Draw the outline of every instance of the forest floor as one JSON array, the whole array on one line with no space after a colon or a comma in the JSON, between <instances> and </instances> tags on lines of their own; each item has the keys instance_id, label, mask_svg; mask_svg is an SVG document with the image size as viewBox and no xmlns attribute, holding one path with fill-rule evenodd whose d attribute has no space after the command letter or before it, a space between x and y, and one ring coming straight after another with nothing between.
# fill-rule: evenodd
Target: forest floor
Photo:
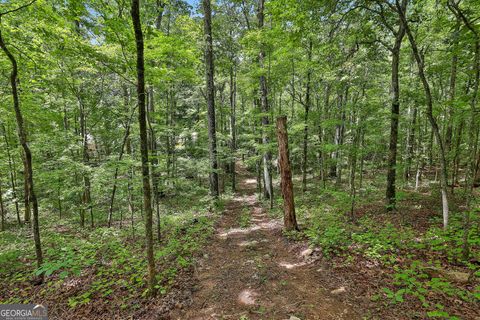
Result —
<instances>
[{"instance_id":1,"label":"forest floor","mask_svg":"<svg viewBox=\"0 0 480 320\"><path fill-rule=\"evenodd\" d=\"M417 191L406 189L395 213L385 211L382 192L384 175L371 174L358 195L354 222L349 213L351 203L349 193L312 180L306 193L296 189L295 206L301 232L287 233L282 231L282 200L278 193L272 210L256 196L256 179L242 166L238 166L238 193L226 194L214 204L204 188L163 200L162 239L155 246L158 287L158 294L154 297L146 296L145 257L143 220L138 217L121 228L110 228L100 219L93 229L79 227L76 215L59 219L51 214L42 221L45 262L41 270L37 269L32 251L33 241L29 228L12 226L0 234L0 303L39 303L47 305L50 319L77 319L254 320L377 319L386 320L430 318L480 320L480 214L471 214L470 243L470 259L461 260L464 235L463 215L460 198L452 202L451 227L447 230L442 230L439 202L439 189L430 181ZM45 282L39 285L32 285L32 275L44 272Z\"/></svg>"},{"instance_id":2,"label":"forest floor","mask_svg":"<svg viewBox=\"0 0 480 320\"><path fill-rule=\"evenodd\" d=\"M250 178L244 170L240 170L239 193L228 203L224 214L216 226L216 234L198 261L194 275L197 282L190 305L186 308L173 310L172 319L327 319L360 319L357 311L341 297L346 294L344 284L338 282L338 289L331 291L322 285L325 274L314 264L316 252L308 248L305 242L292 242L282 234L283 221L269 216L256 198L255 179Z\"/></svg>"}]
</instances>

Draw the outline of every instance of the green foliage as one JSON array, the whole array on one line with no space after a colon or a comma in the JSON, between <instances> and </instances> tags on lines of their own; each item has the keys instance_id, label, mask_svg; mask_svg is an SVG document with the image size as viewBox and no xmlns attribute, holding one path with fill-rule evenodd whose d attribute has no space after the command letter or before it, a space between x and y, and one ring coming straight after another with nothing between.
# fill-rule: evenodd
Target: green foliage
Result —
<instances>
[{"instance_id":1,"label":"green foliage","mask_svg":"<svg viewBox=\"0 0 480 320\"><path fill-rule=\"evenodd\" d=\"M264 154L270 152L274 163L277 156L274 119L279 115L288 115L289 147L295 187L300 184L297 176L306 160L308 191L295 194L297 216L306 231L284 233L291 241L306 238L329 258L342 258L347 266L358 258L395 272L381 294L397 305L412 298L421 301L431 318L452 318L443 306L432 302L427 292L470 302L479 298L479 289L464 289L442 277L429 277L427 270L444 264L468 270L476 280L479 276L480 245L478 200L459 187L451 197L450 226L444 230L439 217L423 222L432 211L440 212L440 145L445 145L449 181L470 181L470 168L476 167L475 151L479 120L475 46L479 39L475 15L480 9L478 1L462 0L455 11L450 1L408 1L408 21L418 44L432 93L433 115L441 131L441 141L436 141L425 113L426 99L411 58L412 45L405 35L399 55L400 107L398 134L396 212L390 216L370 208L384 208L385 169L388 158L392 116L391 112L392 48L400 17L389 1L316 1L284 0L266 1L264 28L257 28L257 5L256 1L214 1L215 102L218 172L224 190L230 190L229 162L241 162L254 175L262 176ZM69 298L68 305L74 308L115 297L117 292L127 292L120 309L139 308L140 303L129 303L143 293L146 299L143 236L145 230L136 102L136 49L128 1L26 0L1 1L2 13L26 4L30 5L2 16L2 36L18 64L19 99L33 159L35 189L39 202L44 264L36 268L30 228L17 226L16 205L23 215L24 187L23 152L18 142L9 77L12 66L4 51L0 51L0 183L6 215L6 231L0 232L0 279L12 302L24 302L30 299L27 282L34 275L44 275L47 285L37 292L41 297L76 279L83 287ZM203 59L204 39L201 13L184 1L143 1L140 15L144 32L149 141L152 184L155 190L154 205L159 211L161 240L155 247L155 259L160 263L157 289L165 294L183 268L191 267L195 253L208 241L216 211L221 212L231 194L225 191L217 201L208 194L209 158ZM260 107L259 77L266 77L269 111ZM408 221L412 202L427 200L417 221ZM269 218L281 218L282 199L275 190L274 208L268 211ZM251 224L251 215L246 208L237 221L245 229ZM422 176L418 192L411 191L416 168ZM113 228L106 228L111 204L113 215ZM78 227L82 212L86 217L85 228ZM337 171L337 178L328 175L330 165ZM464 199L472 197L467 213Z\"/></svg>"},{"instance_id":2,"label":"green foliage","mask_svg":"<svg viewBox=\"0 0 480 320\"><path fill-rule=\"evenodd\" d=\"M246 228L250 226L251 222L251 216L250 211L252 210L248 207L244 207L246 208L243 208L242 212L239 217L239 221L238 223L241 228Z\"/></svg>"},{"instance_id":3,"label":"green foliage","mask_svg":"<svg viewBox=\"0 0 480 320\"><path fill-rule=\"evenodd\" d=\"M441 227L441 220L438 216L432 219L427 230L420 231L407 224L401 224L394 220L396 215L402 214L401 210L393 216L381 211L381 218L371 214L365 214L353 222L348 219L348 202L345 195L337 191L317 189L299 199L299 206L310 213L302 216L308 227L305 233L312 244L318 246L326 258L341 257L345 266L358 260L357 255L373 264L394 271L386 286L371 299L378 302L384 296L390 304L401 304L407 301L418 301L425 310L425 315L430 318L459 319L450 313L431 296L444 296L470 303L475 303L479 301L478 289L472 290L451 281L447 276L448 270L444 271L446 260L474 271L479 268L463 259L464 231L465 214L451 214L449 228L445 230ZM476 260L480 252L479 235L471 228L468 234L471 259ZM376 201L369 195L357 200L358 206ZM480 217L470 214L470 224L476 226ZM399 199L400 203L408 201L406 196L405 200Z\"/></svg>"}]
</instances>

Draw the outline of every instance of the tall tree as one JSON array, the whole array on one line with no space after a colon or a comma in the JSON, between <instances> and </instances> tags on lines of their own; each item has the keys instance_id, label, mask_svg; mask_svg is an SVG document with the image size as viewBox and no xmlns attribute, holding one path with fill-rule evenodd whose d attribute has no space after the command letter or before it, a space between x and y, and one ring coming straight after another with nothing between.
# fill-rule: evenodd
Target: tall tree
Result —
<instances>
[{"instance_id":1,"label":"tall tree","mask_svg":"<svg viewBox=\"0 0 480 320\"><path fill-rule=\"evenodd\" d=\"M26 177L29 201L32 205L33 209L33 221L32 226L37 264L39 268L43 263L43 258L40 235L39 224L39 214L38 203L34 189L34 185L32 161L32 154L28 144L27 135L25 127L24 120L21 109L18 88L19 79L18 76L18 67L17 60L6 45L2 33L2 29L0 24L0 46L4 53L7 57L11 64L12 68L10 75L10 82L13 101L13 106L16 118L18 135L20 143L23 149L25 159L24 164L24 170ZM24 5L2 13L0 13L0 23L3 16L7 14L12 13L27 7L35 2L34 0ZM38 281L42 282L43 278L39 277Z\"/></svg>"},{"instance_id":2,"label":"tall tree","mask_svg":"<svg viewBox=\"0 0 480 320\"><path fill-rule=\"evenodd\" d=\"M267 81L265 73L265 62L266 54L262 44L258 58L259 66L261 70L260 81L260 101L262 116L262 142L265 148L263 156L263 168L265 188L264 189L264 195L269 199L272 206L273 194L273 184L271 174L271 153L268 149L269 139L268 131L270 122L269 117L270 108L269 106ZM258 27L260 31L264 28L264 14L265 0L259 0L257 17L258 19Z\"/></svg>"},{"instance_id":3,"label":"tall tree","mask_svg":"<svg viewBox=\"0 0 480 320\"><path fill-rule=\"evenodd\" d=\"M205 63L206 93L208 120L209 154L210 160L210 173L209 177L210 183L210 191L212 196L217 198L219 195L218 170L217 149L216 129L215 110L215 96L214 73L213 43L212 34L212 19L211 4L210 0L202 0L204 15L204 26L205 48Z\"/></svg>"},{"instance_id":4,"label":"tall tree","mask_svg":"<svg viewBox=\"0 0 480 320\"><path fill-rule=\"evenodd\" d=\"M138 108L138 116L140 132L140 147L142 170L143 194L143 203L145 218L145 229L148 270L148 286L149 292L152 296L155 291L156 275L153 242L153 217L151 195L148 153L148 143L146 117L146 102L145 79L144 52L144 42L140 14L140 0L132 0L131 7L131 16L135 35L136 47L137 90Z\"/></svg>"},{"instance_id":5,"label":"tall tree","mask_svg":"<svg viewBox=\"0 0 480 320\"><path fill-rule=\"evenodd\" d=\"M400 101L399 70L401 45L405 34L405 29L402 23L399 22L398 31L393 31L395 36L395 42L393 48L391 48L392 59L391 72L391 87L392 93L391 112L390 135L388 162L387 185L386 190L387 208L390 210L394 209L396 205L396 178L397 156L398 135L398 131L400 112ZM406 4L406 0L402 0L400 5L403 11L405 10Z\"/></svg>"}]
</instances>

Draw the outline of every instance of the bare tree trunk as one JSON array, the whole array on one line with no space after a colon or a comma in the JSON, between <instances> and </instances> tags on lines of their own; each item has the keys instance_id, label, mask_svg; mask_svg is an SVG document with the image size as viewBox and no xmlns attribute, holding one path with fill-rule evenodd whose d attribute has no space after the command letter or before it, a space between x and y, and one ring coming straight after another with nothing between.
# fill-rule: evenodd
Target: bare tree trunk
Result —
<instances>
[{"instance_id":1,"label":"bare tree trunk","mask_svg":"<svg viewBox=\"0 0 480 320\"><path fill-rule=\"evenodd\" d=\"M281 179L281 187L284 204L284 226L287 231L295 230L299 230L296 219L295 210L293 189L292 176L290 166L288 142L287 124L287 120L286 116L277 117L277 133L279 153L279 163Z\"/></svg>"},{"instance_id":2,"label":"bare tree trunk","mask_svg":"<svg viewBox=\"0 0 480 320\"><path fill-rule=\"evenodd\" d=\"M18 71L17 62L15 58L6 46L3 38L1 28L0 30L0 48L2 49L12 65L12 70L10 76L10 81L12 92L13 103L16 119L19 139L25 155L25 173L27 176L29 199L33 207L33 233L37 265L39 268L43 263L43 258L41 244L39 225L39 215L38 204L34 189L34 184L32 162L32 155L28 144L26 131L24 128L24 121L20 106L20 102L18 92ZM40 282L42 282L44 278L39 278Z\"/></svg>"},{"instance_id":3,"label":"bare tree trunk","mask_svg":"<svg viewBox=\"0 0 480 320\"><path fill-rule=\"evenodd\" d=\"M210 192L213 197L218 198L219 194L218 170L217 149L216 129L215 112L215 98L214 75L214 65L213 50L211 5L210 0L202 0L204 12L204 25L205 49L206 87L206 95L208 111L208 125L209 145L210 167Z\"/></svg>"},{"instance_id":4,"label":"bare tree trunk","mask_svg":"<svg viewBox=\"0 0 480 320\"><path fill-rule=\"evenodd\" d=\"M153 224L153 216L151 198L150 182L148 156L148 141L147 137L145 83L144 50L144 44L141 21L140 14L140 5L139 0L132 0L131 15L135 34L136 46L137 88L137 94L139 113L140 140L141 150L142 175L143 189L143 205L145 212L145 222L146 244L148 268L148 288L150 296L155 294L156 273L154 256L152 224Z\"/></svg>"},{"instance_id":5,"label":"bare tree trunk","mask_svg":"<svg viewBox=\"0 0 480 320\"><path fill-rule=\"evenodd\" d=\"M399 28L395 36L395 43L392 52L391 80L392 90L391 117L390 140L388 161L387 184L386 190L387 210L394 210L396 205L396 176L397 154L398 134L398 130L400 111L400 105L399 98L400 94L399 77L399 68L401 44L405 34L405 28L401 22ZM406 7L406 1L402 1L402 8Z\"/></svg>"}]
</instances>

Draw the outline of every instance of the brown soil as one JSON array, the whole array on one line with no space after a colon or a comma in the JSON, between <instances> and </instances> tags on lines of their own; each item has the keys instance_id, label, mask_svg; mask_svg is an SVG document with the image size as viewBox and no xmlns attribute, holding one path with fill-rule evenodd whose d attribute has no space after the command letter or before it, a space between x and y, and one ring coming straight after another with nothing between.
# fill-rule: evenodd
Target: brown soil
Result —
<instances>
[{"instance_id":1,"label":"brown soil","mask_svg":"<svg viewBox=\"0 0 480 320\"><path fill-rule=\"evenodd\" d=\"M304 245L292 244L282 234L282 222L268 217L255 196L255 179L249 179L245 172L241 171L239 193L228 204L224 214L218 223L216 235L198 263L195 273L197 283L189 306L174 310L171 315L171 319L295 319L361 319L344 297L349 292L341 287L346 284L339 283L336 292L327 290L322 280L324 271L313 264L315 254ZM244 229L240 227L240 216L250 213L250 225Z\"/></svg>"}]
</instances>

